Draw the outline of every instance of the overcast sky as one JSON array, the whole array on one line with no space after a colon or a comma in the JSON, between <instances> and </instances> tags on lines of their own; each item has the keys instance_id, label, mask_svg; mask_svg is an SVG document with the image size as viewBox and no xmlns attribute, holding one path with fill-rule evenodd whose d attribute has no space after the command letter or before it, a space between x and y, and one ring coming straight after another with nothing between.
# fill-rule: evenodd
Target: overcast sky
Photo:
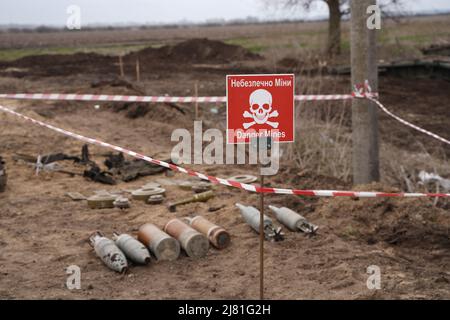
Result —
<instances>
[{"instance_id":1,"label":"overcast sky","mask_svg":"<svg viewBox=\"0 0 450 320\"><path fill-rule=\"evenodd\" d=\"M269 0L0 0L0 25L12 24L54 25L64 26L68 16L66 10L71 5L78 5L81 9L81 25L98 24L134 23L140 24L149 23L169 23L182 21L199 22L217 19L224 19L228 20L252 16L260 19L271 20L285 18L312 18L325 16L327 12L323 5L318 5L309 13L296 12L294 16L290 13L272 7L268 8L264 5ZM411 12L428 12L436 10L450 10L450 0L407 0L405 8Z\"/></svg>"}]
</instances>

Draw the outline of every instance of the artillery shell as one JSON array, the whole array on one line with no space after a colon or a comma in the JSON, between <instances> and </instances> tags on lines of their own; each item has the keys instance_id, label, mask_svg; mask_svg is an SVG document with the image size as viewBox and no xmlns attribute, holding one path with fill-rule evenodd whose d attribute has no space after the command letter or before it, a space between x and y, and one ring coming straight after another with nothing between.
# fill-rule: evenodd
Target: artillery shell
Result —
<instances>
[{"instance_id":1,"label":"artillery shell","mask_svg":"<svg viewBox=\"0 0 450 320\"><path fill-rule=\"evenodd\" d=\"M213 246L219 249L223 249L229 245L230 241L230 236L228 232L223 228L212 223L203 217L201 216L197 216L189 220L189 223L194 229L207 236L207 237Z\"/></svg>"},{"instance_id":2,"label":"artillery shell","mask_svg":"<svg viewBox=\"0 0 450 320\"><path fill-rule=\"evenodd\" d=\"M316 232L318 228L316 225L310 223L302 216L296 212L288 208L284 207L279 208L271 205L268 207L273 211L275 215L277 220L288 228L292 231L302 231L306 233L310 233L312 234Z\"/></svg>"},{"instance_id":3,"label":"artillery shell","mask_svg":"<svg viewBox=\"0 0 450 320\"><path fill-rule=\"evenodd\" d=\"M120 273L126 272L128 268L127 260L124 254L116 245L113 241L103 236L101 232L96 232L90 237L90 241L95 251L97 256L111 269Z\"/></svg>"},{"instance_id":4,"label":"artillery shell","mask_svg":"<svg viewBox=\"0 0 450 320\"><path fill-rule=\"evenodd\" d=\"M175 238L180 242L181 246L185 251L189 257L196 258L204 257L207 253L209 248L209 241L205 236L178 219L174 218L168 222L164 228L164 231Z\"/></svg>"},{"instance_id":5,"label":"artillery shell","mask_svg":"<svg viewBox=\"0 0 450 320\"><path fill-rule=\"evenodd\" d=\"M150 223L146 223L139 228L138 235L138 240L148 247L157 259L158 260L168 260L170 261L175 260L178 258L180 251L180 246L179 242L160 229L156 226Z\"/></svg>"},{"instance_id":6,"label":"artillery shell","mask_svg":"<svg viewBox=\"0 0 450 320\"><path fill-rule=\"evenodd\" d=\"M245 206L241 204L237 203L236 202L236 206L239 208L244 219L258 234L259 232L260 214L259 210L251 206ZM272 220L264 214L264 226L268 225L272 225Z\"/></svg>"},{"instance_id":7,"label":"artillery shell","mask_svg":"<svg viewBox=\"0 0 450 320\"><path fill-rule=\"evenodd\" d=\"M88 206L92 209L97 209L114 208L114 202L116 199L116 197L112 195L108 195L104 194L106 195L95 195L87 199Z\"/></svg>"},{"instance_id":8,"label":"artillery shell","mask_svg":"<svg viewBox=\"0 0 450 320\"><path fill-rule=\"evenodd\" d=\"M132 192L132 198L136 200L147 201L150 196L155 195L162 195L165 193L165 189L161 188L152 187L152 188L139 189Z\"/></svg>"},{"instance_id":9,"label":"artillery shell","mask_svg":"<svg viewBox=\"0 0 450 320\"><path fill-rule=\"evenodd\" d=\"M136 263L141 264L147 264L151 262L150 254L146 247L140 242L133 237L127 234L123 234L119 235L114 233L114 239L116 244L125 254L129 259Z\"/></svg>"}]
</instances>

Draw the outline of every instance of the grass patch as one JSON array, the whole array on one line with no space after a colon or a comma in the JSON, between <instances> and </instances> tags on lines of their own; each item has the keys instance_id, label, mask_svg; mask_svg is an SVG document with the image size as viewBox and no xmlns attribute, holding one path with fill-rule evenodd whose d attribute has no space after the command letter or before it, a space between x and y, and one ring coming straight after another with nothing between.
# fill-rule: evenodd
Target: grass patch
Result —
<instances>
[{"instance_id":1,"label":"grass patch","mask_svg":"<svg viewBox=\"0 0 450 320\"><path fill-rule=\"evenodd\" d=\"M237 45L245 48L253 53L260 53L264 50L268 48L269 46L264 45L256 40L255 39L243 38L233 38L235 39L230 39L225 41L225 43L232 45Z\"/></svg>"}]
</instances>

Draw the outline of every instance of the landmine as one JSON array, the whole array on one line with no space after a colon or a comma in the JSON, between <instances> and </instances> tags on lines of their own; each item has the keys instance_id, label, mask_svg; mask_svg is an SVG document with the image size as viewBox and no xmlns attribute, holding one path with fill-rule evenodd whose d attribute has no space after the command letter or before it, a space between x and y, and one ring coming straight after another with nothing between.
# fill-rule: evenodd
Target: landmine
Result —
<instances>
[{"instance_id":1,"label":"landmine","mask_svg":"<svg viewBox=\"0 0 450 320\"><path fill-rule=\"evenodd\" d=\"M114 208L114 203L117 198L118 197L110 194L101 194L99 193L95 195L88 198L87 201L89 208L94 209L99 209Z\"/></svg>"},{"instance_id":2,"label":"landmine","mask_svg":"<svg viewBox=\"0 0 450 320\"><path fill-rule=\"evenodd\" d=\"M196 258L200 258L206 256L209 248L209 242L207 238L202 234L197 231L179 219L175 218L167 223L163 230L176 239L180 242L181 246L189 257Z\"/></svg>"},{"instance_id":3,"label":"landmine","mask_svg":"<svg viewBox=\"0 0 450 320\"><path fill-rule=\"evenodd\" d=\"M148 200L150 196L157 195L164 195L165 193L165 189L159 187L149 186L145 186L140 189L133 191L132 192L132 198L136 200L146 201Z\"/></svg>"},{"instance_id":4,"label":"landmine","mask_svg":"<svg viewBox=\"0 0 450 320\"><path fill-rule=\"evenodd\" d=\"M144 244L152 253L156 258L159 261L167 260L172 261L177 259L180 253L180 245L178 241L170 236L166 233L153 224L149 223L146 223L139 228L138 235L138 240Z\"/></svg>"}]
</instances>

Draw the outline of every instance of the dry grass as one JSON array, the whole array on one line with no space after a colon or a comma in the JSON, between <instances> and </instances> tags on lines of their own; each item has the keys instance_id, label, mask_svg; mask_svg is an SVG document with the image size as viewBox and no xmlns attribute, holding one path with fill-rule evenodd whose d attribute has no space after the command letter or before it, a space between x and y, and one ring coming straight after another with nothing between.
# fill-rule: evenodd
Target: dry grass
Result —
<instances>
[{"instance_id":1,"label":"dry grass","mask_svg":"<svg viewBox=\"0 0 450 320\"><path fill-rule=\"evenodd\" d=\"M338 178L346 182L352 182L352 151L351 128L348 123L351 112L351 101L328 101L324 102L315 102L314 106L308 105L297 106L296 120L297 122L296 143L286 147L285 153L287 162L296 165L300 171L307 170L316 174ZM381 182L386 185L396 187L406 192L443 192L435 185L423 186L418 179L418 173L422 170L436 173L444 177L450 177L450 162L442 148L440 152L432 154L417 140L416 145L416 151L402 150L386 141L380 140L380 158ZM303 91L307 93L326 92L324 91L335 92L339 91L330 87L326 77L319 76L302 80ZM434 203L448 207L449 201L440 200ZM413 187L407 187L406 179L412 181ZM321 89L325 82L328 90Z\"/></svg>"}]
</instances>

